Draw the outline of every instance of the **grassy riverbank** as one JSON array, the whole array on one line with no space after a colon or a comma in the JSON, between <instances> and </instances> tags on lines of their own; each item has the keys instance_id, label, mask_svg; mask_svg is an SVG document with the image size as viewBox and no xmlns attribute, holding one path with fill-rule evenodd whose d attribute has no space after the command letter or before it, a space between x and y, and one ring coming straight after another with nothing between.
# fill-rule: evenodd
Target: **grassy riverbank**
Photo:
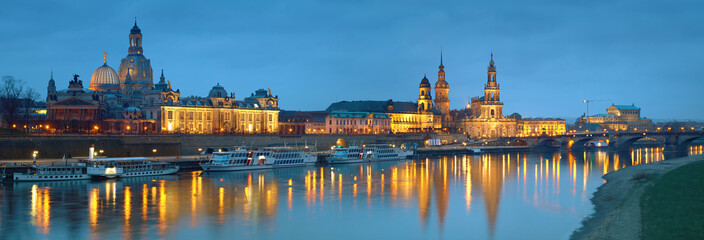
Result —
<instances>
[{"instance_id":1,"label":"grassy riverbank","mask_svg":"<svg viewBox=\"0 0 704 240\"><path fill-rule=\"evenodd\" d=\"M641 199L642 233L643 239L704 239L704 161L700 161L682 166L665 174L653 184L647 188Z\"/></svg>"},{"instance_id":2,"label":"grassy riverbank","mask_svg":"<svg viewBox=\"0 0 704 240\"><path fill-rule=\"evenodd\" d=\"M591 200L595 206L595 213L584 220L583 226L572 234L571 239L703 239L704 225L704 187L704 156L696 155L629 167L602 176L606 181L594 194Z\"/></svg>"}]
</instances>

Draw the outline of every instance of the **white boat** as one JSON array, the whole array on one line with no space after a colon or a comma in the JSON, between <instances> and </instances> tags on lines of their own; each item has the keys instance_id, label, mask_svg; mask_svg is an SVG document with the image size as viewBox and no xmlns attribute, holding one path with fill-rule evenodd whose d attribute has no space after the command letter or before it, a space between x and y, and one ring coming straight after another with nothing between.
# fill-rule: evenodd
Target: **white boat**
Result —
<instances>
[{"instance_id":1,"label":"white boat","mask_svg":"<svg viewBox=\"0 0 704 240\"><path fill-rule=\"evenodd\" d=\"M29 169L27 173L15 173L12 178L13 181L23 182L30 181L54 181L77 180L86 180L91 178L91 176L87 174L87 168L85 164L80 163L72 166L48 166L50 165L33 166Z\"/></svg>"},{"instance_id":2,"label":"white boat","mask_svg":"<svg viewBox=\"0 0 704 240\"><path fill-rule=\"evenodd\" d=\"M331 164L355 163L359 163L364 161L364 157L363 149L357 146L352 146L345 148L333 148L332 151L331 156L326 159Z\"/></svg>"},{"instance_id":3,"label":"white boat","mask_svg":"<svg viewBox=\"0 0 704 240\"><path fill-rule=\"evenodd\" d=\"M208 162L206 163L200 163L201 168L206 172L225 171L234 171L253 170L270 169L274 166L267 162L266 156L262 155L256 156L257 161L253 161L254 151L239 150L226 152L213 152Z\"/></svg>"},{"instance_id":4,"label":"white boat","mask_svg":"<svg viewBox=\"0 0 704 240\"><path fill-rule=\"evenodd\" d=\"M389 144L370 144L363 146L362 150L364 154L364 159L371 161L380 161L395 160L404 159L414 154L411 150L395 147Z\"/></svg>"},{"instance_id":5,"label":"white boat","mask_svg":"<svg viewBox=\"0 0 704 240\"><path fill-rule=\"evenodd\" d=\"M213 152L208 162L200 164L204 171L208 172L215 171L233 171L258 170L276 168L304 166L315 164L317 157L313 155L306 153L302 150L299 150L288 147L273 147L269 148L264 148L260 150L249 150L239 149L234 151L224 152Z\"/></svg>"},{"instance_id":6,"label":"white boat","mask_svg":"<svg viewBox=\"0 0 704 240\"><path fill-rule=\"evenodd\" d=\"M153 162L144 157L126 157L122 158L99 158L78 160L79 162L87 164L87 174L93 177L102 177L106 178L150 176L173 174L177 172L180 167L169 163Z\"/></svg>"},{"instance_id":7,"label":"white boat","mask_svg":"<svg viewBox=\"0 0 704 240\"><path fill-rule=\"evenodd\" d=\"M256 155L263 156L270 161L274 168L289 167L296 167L301 166L312 165L317 162L317 157L302 150L295 149L290 147L271 147L269 148L265 148L261 151L255 154Z\"/></svg>"},{"instance_id":8,"label":"white boat","mask_svg":"<svg viewBox=\"0 0 704 240\"><path fill-rule=\"evenodd\" d=\"M470 150L472 154L480 154L482 153L481 148L469 148L469 150Z\"/></svg>"}]
</instances>

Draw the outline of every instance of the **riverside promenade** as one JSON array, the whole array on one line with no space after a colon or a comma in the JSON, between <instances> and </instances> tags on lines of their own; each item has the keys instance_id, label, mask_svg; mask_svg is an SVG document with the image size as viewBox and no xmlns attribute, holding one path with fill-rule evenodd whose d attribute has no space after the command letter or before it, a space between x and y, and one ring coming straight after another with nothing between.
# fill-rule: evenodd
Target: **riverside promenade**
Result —
<instances>
[{"instance_id":1,"label":"riverside promenade","mask_svg":"<svg viewBox=\"0 0 704 240\"><path fill-rule=\"evenodd\" d=\"M704 183L704 167L700 166L704 163L704 155L693 155L657 162L628 167L607 174L602 177L606 182L594 194L591 200L595 206L595 212L583 221L583 226L572 234L571 239L660 239L655 235L664 231L666 236L679 236L683 239L704 239L704 229L700 228L704 218L704 211L690 211L686 209L704 209L704 203L701 199L693 201L689 198L702 196L701 187ZM652 196L669 196L678 194L682 196L655 205L643 203L652 203ZM660 219L665 216L651 214L657 208L666 209L676 218ZM665 225L653 225L658 221L667 221ZM666 231L672 228L684 231ZM680 179L674 184L672 179ZM686 171L692 169L697 172ZM663 184L670 187L662 187Z\"/></svg>"}]
</instances>

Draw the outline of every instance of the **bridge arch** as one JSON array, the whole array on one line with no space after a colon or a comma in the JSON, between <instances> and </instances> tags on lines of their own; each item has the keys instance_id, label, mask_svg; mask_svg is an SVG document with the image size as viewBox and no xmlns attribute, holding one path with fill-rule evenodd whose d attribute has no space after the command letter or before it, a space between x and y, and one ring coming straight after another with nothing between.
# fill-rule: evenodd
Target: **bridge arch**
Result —
<instances>
[{"instance_id":1,"label":"bridge arch","mask_svg":"<svg viewBox=\"0 0 704 240\"><path fill-rule=\"evenodd\" d=\"M618 146L618 150L621 151L629 151L634 143L642 139L652 139L656 141L661 144L662 144L666 143L661 138L657 138L652 136L638 135L639 136L635 136L625 139L627 140L623 140L619 141Z\"/></svg>"},{"instance_id":2,"label":"bridge arch","mask_svg":"<svg viewBox=\"0 0 704 240\"><path fill-rule=\"evenodd\" d=\"M704 136L686 136L686 139L677 144L676 149L678 151L687 151L687 148L693 141L698 140L704 140Z\"/></svg>"},{"instance_id":3,"label":"bridge arch","mask_svg":"<svg viewBox=\"0 0 704 240\"><path fill-rule=\"evenodd\" d=\"M587 137L575 139L574 140L571 145L571 150L576 151L581 151L585 149L585 146L588 142L596 140L603 140L609 144L611 144L608 139L608 137L598 136L595 136L591 137Z\"/></svg>"},{"instance_id":4,"label":"bridge arch","mask_svg":"<svg viewBox=\"0 0 704 240\"><path fill-rule=\"evenodd\" d=\"M555 143L559 144L556 146L561 146L561 142L557 139L553 138L540 138L542 139L537 139L537 145L535 145L539 148L546 148L555 147Z\"/></svg>"}]
</instances>

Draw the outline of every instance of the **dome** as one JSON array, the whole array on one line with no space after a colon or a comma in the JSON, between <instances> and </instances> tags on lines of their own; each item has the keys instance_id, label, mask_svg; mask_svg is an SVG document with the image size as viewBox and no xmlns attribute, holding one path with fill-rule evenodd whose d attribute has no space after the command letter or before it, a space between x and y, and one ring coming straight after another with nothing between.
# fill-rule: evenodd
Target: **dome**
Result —
<instances>
[{"instance_id":1,"label":"dome","mask_svg":"<svg viewBox=\"0 0 704 240\"><path fill-rule=\"evenodd\" d=\"M140 54L131 54L122 59L120 66L118 70L118 75L123 81L120 83L124 84L124 81L129 70L131 76L132 82L139 83L153 84L153 73L150 61Z\"/></svg>"},{"instance_id":2,"label":"dome","mask_svg":"<svg viewBox=\"0 0 704 240\"><path fill-rule=\"evenodd\" d=\"M428 88L430 87L430 83L426 76L424 74L424 77L421 82L420 85L421 88L427 87Z\"/></svg>"},{"instance_id":3,"label":"dome","mask_svg":"<svg viewBox=\"0 0 704 240\"><path fill-rule=\"evenodd\" d=\"M113 90L118 91L120 88L120 82L117 74L114 69L105 64L104 65L96 69L93 74L90 82L89 89L95 91L108 91Z\"/></svg>"},{"instance_id":4,"label":"dome","mask_svg":"<svg viewBox=\"0 0 704 240\"><path fill-rule=\"evenodd\" d=\"M137 25L135 20L135 25L133 27L130 31L130 34L141 34L141 30Z\"/></svg>"},{"instance_id":5,"label":"dome","mask_svg":"<svg viewBox=\"0 0 704 240\"><path fill-rule=\"evenodd\" d=\"M449 84L445 81L438 81L435 83L435 87L436 89L441 88L449 88Z\"/></svg>"},{"instance_id":6,"label":"dome","mask_svg":"<svg viewBox=\"0 0 704 240\"><path fill-rule=\"evenodd\" d=\"M219 83L211 89L209 93L209 97L212 98L224 98L228 96L226 91Z\"/></svg>"}]
</instances>

